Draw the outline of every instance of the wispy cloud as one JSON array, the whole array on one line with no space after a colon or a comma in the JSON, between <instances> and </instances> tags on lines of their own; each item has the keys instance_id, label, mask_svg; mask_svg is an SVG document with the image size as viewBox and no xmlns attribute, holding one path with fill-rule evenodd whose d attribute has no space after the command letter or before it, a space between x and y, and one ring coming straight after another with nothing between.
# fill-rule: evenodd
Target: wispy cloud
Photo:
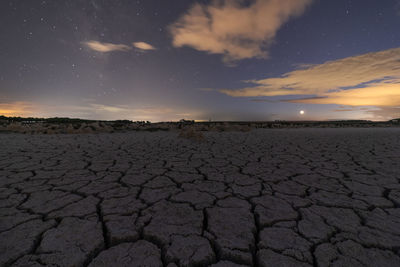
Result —
<instances>
[{"instance_id":1,"label":"wispy cloud","mask_svg":"<svg viewBox=\"0 0 400 267\"><path fill-rule=\"evenodd\" d=\"M126 52L132 49L132 47L136 48L140 51L145 51L156 50L156 48L152 45L148 43L144 42L136 42L132 43L132 46L133 47L123 44L117 44L101 42L92 40L92 41L83 42L84 45L90 49L97 52L106 53L115 51L119 51Z\"/></svg>"},{"instance_id":2,"label":"wispy cloud","mask_svg":"<svg viewBox=\"0 0 400 267\"><path fill-rule=\"evenodd\" d=\"M94 40L85 42L82 43L90 49L99 52L105 53L115 51L128 51L132 48L131 47L123 44L103 43L105 42L93 41Z\"/></svg>"},{"instance_id":3,"label":"wispy cloud","mask_svg":"<svg viewBox=\"0 0 400 267\"><path fill-rule=\"evenodd\" d=\"M179 120L183 118L190 119L197 118L198 112L191 111L187 110L168 107L140 106L135 107L128 105L110 105L94 103L87 103L85 107L81 106L74 107L75 110L80 110L84 112L86 117L91 118L103 118L111 120L114 119L127 119L137 121L148 120L153 122L160 121L174 121Z\"/></svg>"},{"instance_id":4,"label":"wispy cloud","mask_svg":"<svg viewBox=\"0 0 400 267\"><path fill-rule=\"evenodd\" d=\"M280 102L279 100L263 99L258 99L257 98L249 100L252 102L260 102L275 103Z\"/></svg>"},{"instance_id":5,"label":"wispy cloud","mask_svg":"<svg viewBox=\"0 0 400 267\"><path fill-rule=\"evenodd\" d=\"M293 96L297 99L285 100L288 102L314 104L334 104L350 106L366 106L389 107L400 106L400 48L395 48L387 50L360 55L323 63L316 65L306 65L302 68L285 74L279 77L248 81L253 85L238 90L224 89L219 91L225 94L236 97L279 96Z\"/></svg>"},{"instance_id":6,"label":"wispy cloud","mask_svg":"<svg viewBox=\"0 0 400 267\"><path fill-rule=\"evenodd\" d=\"M358 114L364 117L361 119L375 120L384 121L389 120L395 118L400 118L400 107L383 106L379 107L368 107L346 106L341 106L337 109L333 110L335 112L340 112L338 113L344 112L348 114L353 113Z\"/></svg>"},{"instance_id":7,"label":"wispy cloud","mask_svg":"<svg viewBox=\"0 0 400 267\"><path fill-rule=\"evenodd\" d=\"M250 5L245 5L244 1L240 0L224 0L220 1L214 0L211 4L205 5L197 3L192 6L186 14L173 24L169 28L173 38L173 45L176 47L188 46L200 51L204 51L213 54L220 54L224 55L224 60L228 62L235 60L250 58L264 58L268 56L268 52L266 50L273 42L277 32L281 27L285 23L292 17L300 16L310 4L313 0L258 0L252 1Z\"/></svg>"},{"instance_id":8,"label":"wispy cloud","mask_svg":"<svg viewBox=\"0 0 400 267\"><path fill-rule=\"evenodd\" d=\"M0 115L9 116L31 116L34 114L35 108L33 104L29 102L17 101L16 102L2 103L0 103Z\"/></svg>"},{"instance_id":9,"label":"wispy cloud","mask_svg":"<svg viewBox=\"0 0 400 267\"><path fill-rule=\"evenodd\" d=\"M133 45L135 48L145 51L152 50L156 50L156 48L152 45L148 43L144 42L134 42Z\"/></svg>"},{"instance_id":10,"label":"wispy cloud","mask_svg":"<svg viewBox=\"0 0 400 267\"><path fill-rule=\"evenodd\" d=\"M93 100L87 99L89 100L84 100L80 103L71 104L65 103L53 103L25 102L21 101L17 102L5 102L0 100L0 115L9 116L34 117L69 117L74 118L110 120L125 119L136 121L150 121L154 122L161 121L177 121L181 119L201 119L201 113L190 109L170 107L166 106L162 107L149 105L147 106L134 105L136 106L126 105L117 105L97 103Z\"/></svg>"},{"instance_id":11,"label":"wispy cloud","mask_svg":"<svg viewBox=\"0 0 400 267\"><path fill-rule=\"evenodd\" d=\"M238 90L220 90L224 93L233 96L241 96L245 97L264 96L301 95L318 95L319 97L336 96L343 94L352 94L348 89L355 89L360 88L359 92L368 92L373 93L373 90L368 90L368 88L385 88L388 95L390 91L397 91L400 81L400 47L379 52L370 53L366 54L323 63L318 65L312 65L308 67L290 72L283 75L281 77L247 81L255 85Z\"/></svg>"},{"instance_id":12,"label":"wispy cloud","mask_svg":"<svg viewBox=\"0 0 400 267\"><path fill-rule=\"evenodd\" d=\"M313 104L334 104L354 106L393 106L400 105L400 80L398 80L397 83L384 83L386 82L374 83L368 84L368 87L354 89L342 90L336 92L328 93L324 93L322 97L309 98L292 100L288 100L288 102L300 103Z\"/></svg>"},{"instance_id":13,"label":"wispy cloud","mask_svg":"<svg viewBox=\"0 0 400 267\"><path fill-rule=\"evenodd\" d=\"M90 107L86 110L91 110L105 112L115 113L128 112L130 111L129 108L125 107L115 106L99 104L90 104Z\"/></svg>"},{"instance_id":14,"label":"wispy cloud","mask_svg":"<svg viewBox=\"0 0 400 267\"><path fill-rule=\"evenodd\" d=\"M366 111L366 113L371 115L373 119L380 120L387 120L395 118L400 118L400 107L381 107L379 108Z\"/></svg>"}]
</instances>

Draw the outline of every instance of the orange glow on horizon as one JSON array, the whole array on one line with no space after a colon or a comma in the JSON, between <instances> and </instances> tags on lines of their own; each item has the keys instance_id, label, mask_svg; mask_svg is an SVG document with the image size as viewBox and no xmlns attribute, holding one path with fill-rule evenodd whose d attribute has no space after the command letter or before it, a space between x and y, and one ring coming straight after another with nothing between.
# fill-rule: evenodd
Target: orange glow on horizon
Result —
<instances>
[{"instance_id":1,"label":"orange glow on horizon","mask_svg":"<svg viewBox=\"0 0 400 267\"><path fill-rule=\"evenodd\" d=\"M34 109L32 104L30 103L18 101L17 102L7 103L0 103L0 115L11 117L19 117L17 116L24 117L28 117L33 115L34 113Z\"/></svg>"}]
</instances>

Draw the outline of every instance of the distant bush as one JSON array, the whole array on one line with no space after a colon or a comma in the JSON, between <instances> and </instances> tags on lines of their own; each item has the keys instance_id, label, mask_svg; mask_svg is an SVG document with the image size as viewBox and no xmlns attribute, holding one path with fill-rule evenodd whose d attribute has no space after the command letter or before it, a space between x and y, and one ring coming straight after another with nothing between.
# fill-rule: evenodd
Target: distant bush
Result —
<instances>
[{"instance_id":1,"label":"distant bush","mask_svg":"<svg viewBox=\"0 0 400 267\"><path fill-rule=\"evenodd\" d=\"M93 120L87 120L72 118L62 118L54 117L56 118L52 118L44 119L45 122L50 123L87 123L96 122Z\"/></svg>"},{"instance_id":2,"label":"distant bush","mask_svg":"<svg viewBox=\"0 0 400 267\"><path fill-rule=\"evenodd\" d=\"M145 128L141 130L146 131L153 132L158 131L169 131L169 129L167 128L153 127L149 127L151 128Z\"/></svg>"},{"instance_id":3,"label":"distant bush","mask_svg":"<svg viewBox=\"0 0 400 267\"><path fill-rule=\"evenodd\" d=\"M121 124L125 125L127 124L131 124L134 122L130 120L116 120L111 122Z\"/></svg>"}]
</instances>

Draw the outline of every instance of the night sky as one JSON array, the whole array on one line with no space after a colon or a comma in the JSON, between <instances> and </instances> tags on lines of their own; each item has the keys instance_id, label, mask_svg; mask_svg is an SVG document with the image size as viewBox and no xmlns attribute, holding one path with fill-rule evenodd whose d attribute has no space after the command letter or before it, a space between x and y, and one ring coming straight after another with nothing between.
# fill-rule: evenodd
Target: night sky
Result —
<instances>
[{"instance_id":1,"label":"night sky","mask_svg":"<svg viewBox=\"0 0 400 267\"><path fill-rule=\"evenodd\" d=\"M204 120L297 120L363 119L382 120L400 117L400 0L228 0L224 1L160 0L0 0L0 114L8 116L63 117L77 117L91 119L119 119L161 121L185 119Z\"/></svg>"}]
</instances>

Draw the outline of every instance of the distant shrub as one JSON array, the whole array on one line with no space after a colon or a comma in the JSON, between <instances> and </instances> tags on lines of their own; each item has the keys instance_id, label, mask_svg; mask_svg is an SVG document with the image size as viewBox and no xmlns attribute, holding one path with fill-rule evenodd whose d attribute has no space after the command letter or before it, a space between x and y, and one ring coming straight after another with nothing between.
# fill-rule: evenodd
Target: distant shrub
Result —
<instances>
[{"instance_id":1,"label":"distant shrub","mask_svg":"<svg viewBox=\"0 0 400 267\"><path fill-rule=\"evenodd\" d=\"M169 129L167 128L154 127L151 127L142 129L144 131L154 132L157 131L169 131Z\"/></svg>"}]
</instances>

